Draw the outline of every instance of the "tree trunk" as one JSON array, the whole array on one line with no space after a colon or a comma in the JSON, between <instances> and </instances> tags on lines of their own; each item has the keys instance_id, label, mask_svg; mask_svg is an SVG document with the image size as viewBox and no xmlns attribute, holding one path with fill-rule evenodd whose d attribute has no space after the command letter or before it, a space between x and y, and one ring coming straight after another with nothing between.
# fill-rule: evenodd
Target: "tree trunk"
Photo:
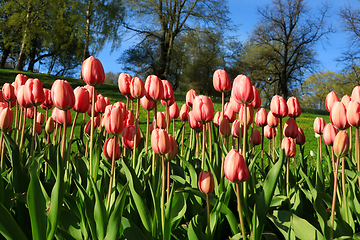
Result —
<instances>
[{"instance_id":1,"label":"tree trunk","mask_svg":"<svg viewBox=\"0 0 360 240\"><path fill-rule=\"evenodd\" d=\"M55 65L56 61L56 56L53 56L50 63L48 70L48 73L46 74L51 74L52 71Z\"/></svg>"},{"instance_id":2,"label":"tree trunk","mask_svg":"<svg viewBox=\"0 0 360 240\"><path fill-rule=\"evenodd\" d=\"M2 56L0 62L0 68L4 68L5 66L6 61L10 53L10 47L5 47L3 51Z\"/></svg>"},{"instance_id":3,"label":"tree trunk","mask_svg":"<svg viewBox=\"0 0 360 240\"><path fill-rule=\"evenodd\" d=\"M83 56L82 60L84 61L86 59L90 56L89 51L90 33L91 20L92 12L92 0L89 0L88 3L86 14L86 24L85 39L85 43L83 51ZM81 70L80 72L79 79L81 79Z\"/></svg>"},{"instance_id":4,"label":"tree trunk","mask_svg":"<svg viewBox=\"0 0 360 240\"><path fill-rule=\"evenodd\" d=\"M17 62L15 69L16 70L23 70L25 63L26 56L25 51L25 47L27 39L27 34L29 21L29 17L31 9L31 8L29 5L27 11L25 26L24 27L24 33L21 45L20 52L18 57Z\"/></svg>"},{"instance_id":5,"label":"tree trunk","mask_svg":"<svg viewBox=\"0 0 360 240\"><path fill-rule=\"evenodd\" d=\"M36 58L37 48L37 40L36 38L31 41L31 49L29 55L29 60L28 71L33 72L34 72L34 66L36 62L37 62L35 58Z\"/></svg>"}]
</instances>

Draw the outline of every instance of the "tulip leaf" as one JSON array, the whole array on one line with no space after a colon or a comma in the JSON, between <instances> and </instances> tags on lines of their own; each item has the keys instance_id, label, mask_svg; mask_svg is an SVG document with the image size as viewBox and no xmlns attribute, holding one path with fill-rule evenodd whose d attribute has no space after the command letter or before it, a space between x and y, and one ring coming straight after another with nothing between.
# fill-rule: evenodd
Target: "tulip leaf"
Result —
<instances>
[{"instance_id":1,"label":"tulip leaf","mask_svg":"<svg viewBox=\"0 0 360 240\"><path fill-rule=\"evenodd\" d=\"M206 225L206 219L198 219L200 218L198 214L191 219L191 220L188 227L188 233L187 231L188 237L188 239L195 240L197 240L206 239L206 235L202 232L202 223L205 223Z\"/></svg>"},{"instance_id":2,"label":"tulip leaf","mask_svg":"<svg viewBox=\"0 0 360 240\"><path fill-rule=\"evenodd\" d=\"M122 236L125 238L123 239L134 240L147 240L150 238L145 237L143 234L141 229L135 224L131 221L125 217L122 217L121 222L121 224L124 229Z\"/></svg>"},{"instance_id":3,"label":"tulip leaf","mask_svg":"<svg viewBox=\"0 0 360 240\"><path fill-rule=\"evenodd\" d=\"M317 152L317 159L316 176L316 187L317 191L319 191L324 192L325 188L324 181L324 177L323 172L321 159L320 152L320 144L319 144ZM319 141L321 141L321 138L319 138Z\"/></svg>"},{"instance_id":4,"label":"tulip leaf","mask_svg":"<svg viewBox=\"0 0 360 240\"><path fill-rule=\"evenodd\" d=\"M25 240L27 239L25 235L22 230L9 212L0 201L0 232L6 239L11 240L15 239L18 240Z\"/></svg>"}]
</instances>

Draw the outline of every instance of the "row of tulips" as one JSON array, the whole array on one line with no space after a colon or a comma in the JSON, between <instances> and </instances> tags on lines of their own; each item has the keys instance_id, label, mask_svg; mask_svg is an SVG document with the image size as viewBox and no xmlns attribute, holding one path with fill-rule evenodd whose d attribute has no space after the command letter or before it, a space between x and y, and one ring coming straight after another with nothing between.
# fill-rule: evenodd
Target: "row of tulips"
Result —
<instances>
[{"instance_id":1,"label":"row of tulips","mask_svg":"<svg viewBox=\"0 0 360 240\"><path fill-rule=\"evenodd\" d=\"M280 96L273 96L269 112L262 108L260 95L247 76L239 74L232 83L225 70L216 70L213 77L214 88L222 94L222 110L216 113L211 98L202 95L198 96L193 89L186 93L186 103L179 109L170 83L154 75L148 76L144 83L140 78L121 73L118 80L119 91L127 98L126 104L121 102L111 104L108 98L96 93L96 87L104 83L105 75L101 62L92 56L82 64L82 76L86 86L73 89L67 81L57 79L53 84L51 90L43 89L41 81L18 74L13 84L3 84L2 95L4 104L0 104L1 152L0 210L0 233L7 239L124 239L223 239L229 237L235 239L261 239L268 235L276 235L280 238L325 239L347 236L354 236L360 226L354 219L360 217L358 209L359 189L353 183L359 174L358 126L355 122L358 111L354 107L358 90L354 89L353 96L342 103L331 93L326 102L333 125L325 125L323 119L317 118L314 123L314 131L323 136L325 144L331 146L338 159L330 164L327 178L334 180L332 185L326 186L322 164L321 137L316 171L313 179L308 177L307 158L304 154L305 134L297 125L296 119L301 115L300 104L294 96L286 100ZM347 158L349 142L346 131L341 131L336 135L338 129L345 129L349 124L357 128L355 154L358 170L354 169L351 156ZM140 105L147 113L146 134L139 127ZM339 157L343 159L342 176L342 195L337 188ZM74 131L79 113L84 113L79 136L75 136ZM175 118L179 118L184 123L180 129L175 129ZM75 113L70 134L66 135L67 126L71 125L72 109ZM264 137L269 139L269 151L264 151ZM165 106L165 113L158 112L157 102ZM232 90L229 102L225 103L225 92ZM33 118L30 127L26 127L26 118ZM150 126L150 111L154 111L154 120ZM38 112L37 105L45 110L45 115ZM190 134L186 135L186 121L190 127ZM348 170L345 176L345 159L348 159ZM86 113L92 118L85 124ZM352 191L346 195L345 184ZM346 204L349 198L353 200L353 204ZM43 135L41 125L46 122ZM262 145L256 152L255 145ZM305 214L301 209L309 209ZM329 216L327 207L332 210ZM47 112L54 106L52 113ZM300 153L296 153L298 144ZM170 131L171 119L173 127Z\"/></svg>"}]
</instances>

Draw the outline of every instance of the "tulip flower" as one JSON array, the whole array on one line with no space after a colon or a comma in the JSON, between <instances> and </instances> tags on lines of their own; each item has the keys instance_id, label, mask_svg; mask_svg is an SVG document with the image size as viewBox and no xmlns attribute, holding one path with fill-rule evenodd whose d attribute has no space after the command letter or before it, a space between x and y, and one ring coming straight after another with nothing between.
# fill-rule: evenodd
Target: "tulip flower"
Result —
<instances>
[{"instance_id":1,"label":"tulip flower","mask_svg":"<svg viewBox=\"0 0 360 240\"><path fill-rule=\"evenodd\" d=\"M42 133L42 128L40 123L38 122L36 122L36 124L35 128L36 134L41 135Z\"/></svg>"},{"instance_id":2,"label":"tulip flower","mask_svg":"<svg viewBox=\"0 0 360 240\"><path fill-rule=\"evenodd\" d=\"M122 137L122 143L125 148L129 149L133 149L134 147L134 143L135 129L134 125L128 125L124 127ZM136 134L137 134L136 140L136 144L135 148L137 148L141 138L140 133L140 129L138 126Z\"/></svg>"},{"instance_id":3,"label":"tulip flower","mask_svg":"<svg viewBox=\"0 0 360 240\"><path fill-rule=\"evenodd\" d=\"M123 120L122 112L123 112L121 108L112 105L108 105L105 110L104 119L105 128L108 133L116 135L117 134L121 134L123 130Z\"/></svg>"},{"instance_id":4,"label":"tulip flower","mask_svg":"<svg viewBox=\"0 0 360 240\"><path fill-rule=\"evenodd\" d=\"M348 108L348 106L351 100L351 97L347 95L344 95L341 100L341 101L345 106L347 110Z\"/></svg>"},{"instance_id":5,"label":"tulip flower","mask_svg":"<svg viewBox=\"0 0 360 240\"><path fill-rule=\"evenodd\" d=\"M45 121L45 117L43 113L39 112L38 111L37 116L36 122L40 123L41 126Z\"/></svg>"},{"instance_id":6,"label":"tulip flower","mask_svg":"<svg viewBox=\"0 0 360 240\"><path fill-rule=\"evenodd\" d=\"M281 148L285 150L285 156L288 157L294 157L296 153L296 147L294 139L289 137L284 137L281 144Z\"/></svg>"},{"instance_id":7,"label":"tulip flower","mask_svg":"<svg viewBox=\"0 0 360 240\"><path fill-rule=\"evenodd\" d=\"M179 116L182 121L187 121L188 119L188 113L190 112L190 108L189 105L185 104L183 104L180 111Z\"/></svg>"},{"instance_id":8,"label":"tulip flower","mask_svg":"<svg viewBox=\"0 0 360 240\"><path fill-rule=\"evenodd\" d=\"M134 125L134 115L132 111L128 110L126 112L126 116L123 124L124 126L133 125Z\"/></svg>"},{"instance_id":9,"label":"tulip flower","mask_svg":"<svg viewBox=\"0 0 360 240\"><path fill-rule=\"evenodd\" d=\"M26 101L25 98L24 89L25 91L25 86L21 86L18 88L17 95L17 100L20 106L25 107L23 108L28 108L32 106L32 104L31 103Z\"/></svg>"},{"instance_id":10,"label":"tulip flower","mask_svg":"<svg viewBox=\"0 0 360 240\"><path fill-rule=\"evenodd\" d=\"M266 109L264 108L260 108L256 111L255 116L255 122L258 127L265 127L267 124L267 114L268 116Z\"/></svg>"},{"instance_id":11,"label":"tulip flower","mask_svg":"<svg viewBox=\"0 0 360 240\"><path fill-rule=\"evenodd\" d=\"M89 94L90 105L92 103L93 95L95 96L95 103L97 100L97 92L95 88L95 87L89 85L85 85L84 88L86 88L88 90ZM90 115L91 117L91 114Z\"/></svg>"},{"instance_id":12,"label":"tulip flower","mask_svg":"<svg viewBox=\"0 0 360 240\"><path fill-rule=\"evenodd\" d=\"M56 80L53 84L51 90L51 96L53 104L58 108L62 110L67 110L72 108L75 104L75 97L74 92L70 84L65 80Z\"/></svg>"},{"instance_id":13,"label":"tulip flower","mask_svg":"<svg viewBox=\"0 0 360 240\"><path fill-rule=\"evenodd\" d=\"M120 159L121 155L120 146L119 148L118 142L117 144L113 138L108 138L105 142L103 146L103 152L106 158L110 160L113 158L114 150L114 143L115 145L115 160L116 160Z\"/></svg>"},{"instance_id":14,"label":"tulip flower","mask_svg":"<svg viewBox=\"0 0 360 240\"><path fill-rule=\"evenodd\" d=\"M283 134L285 137L296 138L298 134L298 127L296 121L292 118L288 118L288 119L284 125Z\"/></svg>"},{"instance_id":15,"label":"tulip flower","mask_svg":"<svg viewBox=\"0 0 360 240\"><path fill-rule=\"evenodd\" d=\"M179 109L177 103L172 104L169 108L169 116L171 119L175 119L179 117Z\"/></svg>"},{"instance_id":16,"label":"tulip flower","mask_svg":"<svg viewBox=\"0 0 360 240\"><path fill-rule=\"evenodd\" d=\"M254 117L254 109L252 105L247 105L246 108L246 116L247 114L246 121L246 126L252 125L250 124L253 123ZM242 106L240 109L239 114L239 118L242 124L245 124L245 108Z\"/></svg>"},{"instance_id":17,"label":"tulip flower","mask_svg":"<svg viewBox=\"0 0 360 240\"><path fill-rule=\"evenodd\" d=\"M264 127L264 135L267 139L271 140L272 138L276 136L276 129L273 128L267 125L267 126Z\"/></svg>"},{"instance_id":18,"label":"tulip flower","mask_svg":"<svg viewBox=\"0 0 360 240\"><path fill-rule=\"evenodd\" d=\"M193 103L194 100L197 95L196 91L192 89L191 89L187 92L186 97L186 104L190 107L192 107Z\"/></svg>"},{"instance_id":19,"label":"tulip flower","mask_svg":"<svg viewBox=\"0 0 360 240\"><path fill-rule=\"evenodd\" d=\"M118 78L118 86L120 91L123 95L127 97L131 96L131 93L130 88L132 79L133 79L131 75L126 73L120 73L119 77Z\"/></svg>"},{"instance_id":20,"label":"tulip flower","mask_svg":"<svg viewBox=\"0 0 360 240\"><path fill-rule=\"evenodd\" d=\"M174 95L173 89L170 83L166 80L162 80L164 92L164 95L163 100L166 101L173 99ZM167 105L171 105L173 104L169 104Z\"/></svg>"},{"instance_id":21,"label":"tulip flower","mask_svg":"<svg viewBox=\"0 0 360 240\"><path fill-rule=\"evenodd\" d=\"M145 82L145 86L146 96L149 100L155 101L159 101L164 98L164 93L163 84L161 80L161 79L154 75L149 75L151 76L148 76Z\"/></svg>"},{"instance_id":22,"label":"tulip flower","mask_svg":"<svg viewBox=\"0 0 360 240\"><path fill-rule=\"evenodd\" d=\"M90 103L89 108L88 110L87 113L91 118L92 114L92 106ZM94 117L97 117L99 114L100 113L95 110L97 109L94 109L94 115L93 113Z\"/></svg>"},{"instance_id":23,"label":"tulip flower","mask_svg":"<svg viewBox=\"0 0 360 240\"><path fill-rule=\"evenodd\" d=\"M200 96L196 96L193 102L193 112L195 120L199 122L204 123L211 121L213 121L212 120L214 116L214 107L211 98L202 95Z\"/></svg>"},{"instance_id":24,"label":"tulip flower","mask_svg":"<svg viewBox=\"0 0 360 240\"><path fill-rule=\"evenodd\" d=\"M300 145L304 145L306 140L305 137L305 136L304 132L302 128L298 127L298 134L296 138L296 144Z\"/></svg>"},{"instance_id":25,"label":"tulip flower","mask_svg":"<svg viewBox=\"0 0 360 240\"><path fill-rule=\"evenodd\" d=\"M197 121L194 117L194 115L193 111L190 111L188 114L188 123L190 127L191 128L198 132L201 132L203 129L203 125L202 123Z\"/></svg>"},{"instance_id":26,"label":"tulip flower","mask_svg":"<svg viewBox=\"0 0 360 240\"><path fill-rule=\"evenodd\" d=\"M24 98L27 104L31 104L32 105L37 106L41 104L45 101L45 97L43 89L43 86L40 80L38 79L28 79L25 84L24 87Z\"/></svg>"},{"instance_id":27,"label":"tulip flower","mask_svg":"<svg viewBox=\"0 0 360 240\"><path fill-rule=\"evenodd\" d=\"M164 129L156 129L152 132L151 137L151 145L154 152L156 154L164 155L170 151L169 137L167 133Z\"/></svg>"},{"instance_id":28,"label":"tulip flower","mask_svg":"<svg viewBox=\"0 0 360 240\"><path fill-rule=\"evenodd\" d=\"M145 96L145 90L144 83L139 77L135 77L131 79L130 86L130 93L132 97L132 98L136 99L141 98Z\"/></svg>"},{"instance_id":29,"label":"tulip flower","mask_svg":"<svg viewBox=\"0 0 360 240\"><path fill-rule=\"evenodd\" d=\"M165 154L165 156L167 160L171 160L175 158L178 152L178 148L177 143L174 137L169 134L168 133L169 140L169 144L170 148L169 152Z\"/></svg>"},{"instance_id":30,"label":"tulip flower","mask_svg":"<svg viewBox=\"0 0 360 240\"><path fill-rule=\"evenodd\" d=\"M296 118L300 116L301 114L301 108L298 99L294 97L290 97L287 101L288 111L288 116L292 118Z\"/></svg>"},{"instance_id":31,"label":"tulip flower","mask_svg":"<svg viewBox=\"0 0 360 240\"><path fill-rule=\"evenodd\" d=\"M13 112L11 108L5 107L0 113L0 129L6 132L8 132L12 126L13 122Z\"/></svg>"},{"instance_id":32,"label":"tulip flower","mask_svg":"<svg viewBox=\"0 0 360 240\"><path fill-rule=\"evenodd\" d=\"M231 129L229 120L225 117L221 120L219 127L219 131L222 136L226 138L230 136L231 134Z\"/></svg>"},{"instance_id":33,"label":"tulip flower","mask_svg":"<svg viewBox=\"0 0 360 240\"><path fill-rule=\"evenodd\" d=\"M233 122L232 126L231 131L232 136L236 138L242 137L243 135L243 127L244 129L243 123L242 125L239 119L237 119Z\"/></svg>"},{"instance_id":34,"label":"tulip flower","mask_svg":"<svg viewBox=\"0 0 360 240\"><path fill-rule=\"evenodd\" d=\"M6 102L4 98L3 99L2 89L0 89L0 102Z\"/></svg>"},{"instance_id":35,"label":"tulip flower","mask_svg":"<svg viewBox=\"0 0 360 240\"><path fill-rule=\"evenodd\" d=\"M320 135L323 134L324 129L325 125L325 122L323 118L317 117L316 117L313 124L314 132Z\"/></svg>"},{"instance_id":36,"label":"tulip flower","mask_svg":"<svg viewBox=\"0 0 360 240\"><path fill-rule=\"evenodd\" d=\"M230 98L230 102L229 100L232 109L235 113L239 113L240 109L242 105L242 104L237 102L233 96L233 91L230 93L232 94Z\"/></svg>"},{"instance_id":37,"label":"tulip flower","mask_svg":"<svg viewBox=\"0 0 360 240\"><path fill-rule=\"evenodd\" d=\"M349 102L348 107L346 112L347 116L348 123L352 126L356 127L357 129L360 125L360 102L352 100L352 101Z\"/></svg>"},{"instance_id":38,"label":"tulip flower","mask_svg":"<svg viewBox=\"0 0 360 240\"><path fill-rule=\"evenodd\" d=\"M15 79L15 83L14 85L16 93L17 91L20 86L25 85L25 84L28 79L29 78L25 75L21 74L17 74L16 78Z\"/></svg>"},{"instance_id":39,"label":"tulip flower","mask_svg":"<svg viewBox=\"0 0 360 240\"><path fill-rule=\"evenodd\" d=\"M41 108L45 110L51 109L53 106L53 104L51 96L51 90L45 88L43 89L45 97L45 98L44 102L40 105Z\"/></svg>"},{"instance_id":40,"label":"tulip flower","mask_svg":"<svg viewBox=\"0 0 360 240\"><path fill-rule=\"evenodd\" d=\"M199 176L198 185L200 191L206 194L209 194L213 192L214 190L215 185L214 184L214 178L212 173L207 171L202 171Z\"/></svg>"},{"instance_id":41,"label":"tulip flower","mask_svg":"<svg viewBox=\"0 0 360 240\"><path fill-rule=\"evenodd\" d=\"M225 104L224 109L224 116L227 117L230 123L234 122L236 118L236 113L233 109L232 106L233 105L229 102Z\"/></svg>"},{"instance_id":42,"label":"tulip flower","mask_svg":"<svg viewBox=\"0 0 360 240\"><path fill-rule=\"evenodd\" d=\"M154 129L158 128L166 130L166 117L164 113L162 112L157 112L157 122L155 122L155 120L152 122L150 130L150 135Z\"/></svg>"},{"instance_id":43,"label":"tulip flower","mask_svg":"<svg viewBox=\"0 0 360 240\"><path fill-rule=\"evenodd\" d=\"M277 127L279 123L279 119L273 115L271 111L269 111L269 113L267 115L267 125L272 128L276 128Z\"/></svg>"},{"instance_id":44,"label":"tulip flower","mask_svg":"<svg viewBox=\"0 0 360 240\"><path fill-rule=\"evenodd\" d=\"M234 80L232 90L232 95L237 102L243 104L247 104L252 102L254 98L254 94L251 82L249 78L247 76L243 75L238 75Z\"/></svg>"},{"instance_id":45,"label":"tulip flower","mask_svg":"<svg viewBox=\"0 0 360 240\"><path fill-rule=\"evenodd\" d=\"M258 91L255 86L252 86L253 90L254 98L252 102L250 103L253 107L254 109L258 109L261 105L261 100L260 95Z\"/></svg>"},{"instance_id":46,"label":"tulip flower","mask_svg":"<svg viewBox=\"0 0 360 240\"><path fill-rule=\"evenodd\" d=\"M282 118L286 117L288 114L288 106L284 98L280 96L276 95L272 98L271 102L270 107L272 114L276 117L281 119Z\"/></svg>"},{"instance_id":47,"label":"tulip flower","mask_svg":"<svg viewBox=\"0 0 360 240\"><path fill-rule=\"evenodd\" d=\"M345 107L343 103L339 102L335 102L332 106L330 113L330 119L332 124L336 127L341 130L346 129L349 127L349 124L347 120L347 112Z\"/></svg>"},{"instance_id":48,"label":"tulip flower","mask_svg":"<svg viewBox=\"0 0 360 240\"><path fill-rule=\"evenodd\" d=\"M219 126L222 119L221 116L221 111L220 113L219 111L215 113L213 120L214 125L218 127Z\"/></svg>"},{"instance_id":49,"label":"tulip flower","mask_svg":"<svg viewBox=\"0 0 360 240\"><path fill-rule=\"evenodd\" d=\"M114 102L114 107L120 107L120 108L122 111L123 120L127 119L126 118L127 113L126 104L122 102L116 102L115 104Z\"/></svg>"},{"instance_id":50,"label":"tulip flower","mask_svg":"<svg viewBox=\"0 0 360 240\"><path fill-rule=\"evenodd\" d=\"M340 101L339 98L336 93L332 91L333 92L328 93L328 95L326 97L325 104L326 102L326 107L327 111L331 112L332 107L335 102L339 102Z\"/></svg>"},{"instance_id":51,"label":"tulip flower","mask_svg":"<svg viewBox=\"0 0 360 240\"><path fill-rule=\"evenodd\" d=\"M107 106L104 96L100 94L97 95L97 100L95 104L95 111L99 113L104 113L105 111L106 106Z\"/></svg>"},{"instance_id":52,"label":"tulip flower","mask_svg":"<svg viewBox=\"0 0 360 240\"><path fill-rule=\"evenodd\" d=\"M85 83L89 85L94 87L103 84L105 80L105 73L102 65L100 61L91 55L90 57L84 60L81 69L82 77Z\"/></svg>"},{"instance_id":53,"label":"tulip flower","mask_svg":"<svg viewBox=\"0 0 360 240\"><path fill-rule=\"evenodd\" d=\"M346 156L347 152L348 154L349 146L349 140L347 131L343 130L339 132L338 133L335 138L333 146L334 148L334 152L335 154L338 158Z\"/></svg>"},{"instance_id":54,"label":"tulip flower","mask_svg":"<svg viewBox=\"0 0 360 240\"><path fill-rule=\"evenodd\" d=\"M249 172L245 162L244 159L243 155L233 148L228 154L225 159L224 167L224 171L226 178L230 181L234 183L246 181L247 180L249 176Z\"/></svg>"},{"instance_id":55,"label":"tulip flower","mask_svg":"<svg viewBox=\"0 0 360 240\"><path fill-rule=\"evenodd\" d=\"M75 103L73 107L74 112L83 113L87 112L90 106L90 95L88 90L84 87L82 87L78 86L78 87L74 89Z\"/></svg>"},{"instance_id":56,"label":"tulip flower","mask_svg":"<svg viewBox=\"0 0 360 240\"><path fill-rule=\"evenodd\" d=\"M357 101L360 102L360 86L357 86L353 88L351 96L351 100Z\"/></svg>"},{"instance_id":57,"label":"tulip flower","mask_svg":"<svg viewBox=\"0 0 360 240\"><path fill-rule=\"evenodd\" d=\"M46 122L45 128L45 132L48 134L54 133L53 132L55 127L54 126L54 121L52 117L49 117Z\"/></svg>"},{"instance_id":58,"label":"tulip flower","mask_svg":"<svg viewBox=\"0 0 360 240\"><path fill-rule=\"evenodd\" d=\"M152 101L148 100L146 96L145 96L140 99L140 103L143 108L148 111L153 110L155 106L155 103Z\"/></svg>"},{"instance_id":59,"label":"tulip flower","mask_svg":"<svg viewBox=\"0 0 360 240\"><path fill-rule=\"evenodd\" d=\"M251 145L260 145L261 143L261 134L259 130L258 129L254 129L252 136L249 141L253 144Z\"/></svg>"},{"instance_id":60,"label":"tulip flower","mask_svg":"<svg viewBox=\"0 0 360 240\"><path fill-rule=\"evenodd\" d=\"M10 102L16 100L15 90L14 86L10 85L12 84L6 83L3 85L2 92L3 99L7 102Z\"/></svg>"},{"instance_id":61,"label":"tulip flower","mask_svg":"<svg viewBox=\"0 0 360 240\"><path fill-rule=\"evenodd\" d=\"M226 92L230 90L231 88L231 82L229 77L226 71L222 69L219 69L215 71L213 75L213 85L216 91L221 92Z\"/></svg>"},{"instance_id":62,"label":"tulip flower","mask_svg":"<svg viewBox=\"0 0 360 240\"><path fill-rule=\"evenodd\" d=\"M34 119L34 107L31 107L26 109L26 113L24 114L26 114L26 118L33 119Z\"/></svg>"}]
</instances>

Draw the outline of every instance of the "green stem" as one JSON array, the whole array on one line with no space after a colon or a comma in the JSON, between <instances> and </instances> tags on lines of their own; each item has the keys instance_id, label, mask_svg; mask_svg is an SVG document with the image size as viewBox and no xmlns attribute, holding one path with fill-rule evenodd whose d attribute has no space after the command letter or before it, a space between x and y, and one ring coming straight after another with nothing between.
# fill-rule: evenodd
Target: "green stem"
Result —
<instances>
[{"instance_id":1,"label":"green stem","mask_svg":"<svg viewBox=\"0 0 360 240\"><path fill-rule=\"evenodd\" d=\"M286 192L288 199L289 197L289 166L290 162L289 157L287 157L286 170Z\"/></svg>"},{"instance_id":2,"label":"green stem","mask_svg":"<svg viewBox=\"0 0 360 240\"><path fill-rule=\"evenodd\" d=\"M64 114L63 130L62 142L61 153L61 155L64 163L66 161L65 158L65 152L66 136L66 127L67 111L65 110L63 110Z\"/></svg>"},{"instance_id":3,"label":"green stem","mask_svg":"<svg viewBox=\"0 0 360 240\"><path fill-rule=\"evenodd\" d=\"M240 195L239 184L241 183L236 183L237 199L237 201L239 217L241 228L243 239L246 240L246 236L245 231L243 218L242 213L241 203L240 199Z\"/></svg>"},{"instance_id":4,"label":"green stem","mask_svg":"<svg viewBox=\"0 0 360 240\"><path fill-rule=\"evenodd\" d=\"M345 210L345 218L346 222L349 222L349 220L347 208L346 194L345 183L345 157L342 157L342 188L343 202Z\"/></svg>"},{"instance_id":5,"label":"green stem","mask_svg":"<svg viewBox=\"0 0 360 240\"><path fill-rule=\"evenodd\" d=\"M93 87L92 90L92 97L91 114L91 120L90 137L90 143L89 147L90 155L90 176L94 177L95 175L94 170L93 155L94 135L94 124L95 106L95 87ZM97 180L95 179L94 179L95 181Z\"/></svg>"},{"instance_id":6,"label":"green stem","mask_svg":"<svg viewBox=\"0 0 360 240\"><path fill-rule=\"evenodd\" d=\"M331 215L331 221L330 238L331 240L333 239L334 221L335 208L336 198L337 181L338 173L339 162L339 158L337 158L336 167L335 165L334 182L333 196L332 200Z\"/></svg>"},{"instance_id":7,"label":"green stem","mask_svg":"<svg viewBox=\"0 0 360 240\"><path fill-rule=\"evenodd\" d=\"M205 146L206 130L206 123L203 123L203 127L202 142L202 162L201 167L202 171L204 169L205 155Z\"/></svg>"},{"instance_id":8,"label":"green stem","mask_svg":"<svg viewBox=\"0 0 360 240\"><path fill-rule=\"evenodd\" d=\"M137 133L137 129L139 120L140 102L140 101L139 97L137 100L136 109L136 113L134 129L136 130L134 130L135 132L134 136L133 153L133 157L132 166L134 170L135 168L136 152Z\"/></svg>"},{"instance_id":9,"label":"green stem","mask_svg":"<svg viewBox=\"0 0 360 240\"><path fill-rule=\"evenodd\" d=\"M114 181L114 174L115 164L116 148L116 144L118 144L118 135L115 135L114 138L114 142L113 151L112 160L111 171L109 185L108 195L107 200L107 204L106 204L108 211L109 209L111 196L113 183Z\"/></svg>"},{"instance_id":10,"label":"green stem","mask_svg":"<svg viewBox=\"0 0 360 240\"><path fill-rule=\"evenodd\" d=\"M32 137L31 142L30 153L31 157L33 155L34 147L35 138L36 132L36 125L37 107L35 104L34 109L34 115L33 122Z\"/></svg>"},{"instance_id":11,"label":"green stem","mask_svg":"<svg viewBox=\"0 0 360 240\"><path fill-rule=\"evenodd\" d=\"M183 156L183 151L184 141L185 127L185 121L183 121L183 124L182 129L183 127L182 132L182 137L181 144L182 142L181 147L180 156Z\"/></svg>"},{"instance_id":12,"label":"green stem","mask_svg":"<svg viewBox=\"0 0 360 240\"><path fill-rule=\"evenodd\" d=\"M209 196L210 195L206 194L207 210L207 235L209 240L211 236L210 225L210 211L209 200Z\"/></svg>"},{"instance_id":13,"label":"green stem","mask_svg":"<svg viewBox=\"0 0 360 240\"><path fill-rule=\"evenodd\" d=\"M166 175L165 170L166 172L164 156L162 156L162 183L161 200L161 215L162 231L164 235L165 229L165 208L164 210L165 202L165 187Z\"/></svg>"}]
</instances>

